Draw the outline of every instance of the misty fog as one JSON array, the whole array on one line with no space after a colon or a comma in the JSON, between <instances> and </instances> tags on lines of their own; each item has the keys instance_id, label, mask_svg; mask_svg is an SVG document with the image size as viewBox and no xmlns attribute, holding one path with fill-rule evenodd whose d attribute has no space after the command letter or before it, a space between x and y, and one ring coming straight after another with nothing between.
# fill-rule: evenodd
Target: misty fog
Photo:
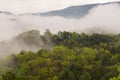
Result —
<instances>
[{"instance_id":1,"label":"misty fog","mask_svg":"<svg viewBox=\"0 0 120 80\"><path fill-rule=\"evenodd\" d=\"M51 29L49 30L53 33L57 33L59 31L76 31L80 33L81 32L87 32L91 31L100 30L110 33L119 33L120 29L120 5L116 4L111 4L107 5L102 5L98 6L90 11L88 15L81 19L70 19L59 17L46 17L31 15L25 15L21 16L17 15L10 15L0 14L0 26L1 24L0 31L0 40L4 40L9 39L16 35L25 31L33 29L37 29L40 30L40 34L43 34L46 28L47 29Z\"/></svg>"},{"instance_id":2,"label":"misty fog","mask_svg":"<svg viewBox=\"0 0 120 80\"><path fill-rule=\"evenodd\" d=\"M120 33L120 5L116 4L111 4L107 5L100 5L96 7L89 11L89 14L83 18L79 19L75 19L69 18L69 19L61 17L56 17L58 16L52 17L47 17L31 15L21 15L23 16L15 15L10 15L0 14L0 41L4 40L8 40L11 39L17 35L21 33L29 30L36 29L40 31L40 34L44 34L45 30L49 28L52 33L57 33L59 31L75 31L79 33L83 32L90 33L94 32L103 33ZM11 50L14 49L16 47L15 45L18 45L17 42L14 46L11 46L11 44L9 44L9 48L10 47L13 47L9 49ZM0 53L2 53L4 52L4 47L0 46L0 50L2 51L3 49L3 52Z\"/></svg>"}]
</instances>

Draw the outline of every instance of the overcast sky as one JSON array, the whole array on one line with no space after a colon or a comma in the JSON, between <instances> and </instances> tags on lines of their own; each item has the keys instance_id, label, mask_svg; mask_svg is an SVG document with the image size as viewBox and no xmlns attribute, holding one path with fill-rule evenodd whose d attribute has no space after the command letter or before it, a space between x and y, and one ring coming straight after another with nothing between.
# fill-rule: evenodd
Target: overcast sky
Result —
<instances>
[{"instance_id":1,"label":"overcast sky","mask_svg":"<svg viewBox=\"0 0 120 80\"><path fill-rule=\"evenodd\" d=\"M41 12L45 12L47 11L61 9L69 6L76 5L81 5L85 4L98 3L102 3L116 1L120 1L120 0L0 0L0 11L9 11L13 13L28 13Z\"/></svg>"}]
</instances>

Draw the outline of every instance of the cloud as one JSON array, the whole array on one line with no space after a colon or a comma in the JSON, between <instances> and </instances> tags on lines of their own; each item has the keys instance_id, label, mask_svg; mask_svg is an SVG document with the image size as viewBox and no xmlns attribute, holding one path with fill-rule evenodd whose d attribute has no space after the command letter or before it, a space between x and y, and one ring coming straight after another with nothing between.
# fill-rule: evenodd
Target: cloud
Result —
<instances>
[{"instance_id":1,"label":"cloud","mask_svg":"<svg viewBox=\"0 0 120 80\"><path fill-rule=\"evenodd\" d=\"M106 31L106 32L113 33L119 33L120 31L120 22L119 24L120 18L120 14L119 16L120 12L120 5L118 4L110 4L108 5L100 5L91 10L87 16L83 19L83 23L84 22L88 25L90 26L88 27L94 27L92 29L96 27L98 27Z\"/></svg>"}]
</instances>

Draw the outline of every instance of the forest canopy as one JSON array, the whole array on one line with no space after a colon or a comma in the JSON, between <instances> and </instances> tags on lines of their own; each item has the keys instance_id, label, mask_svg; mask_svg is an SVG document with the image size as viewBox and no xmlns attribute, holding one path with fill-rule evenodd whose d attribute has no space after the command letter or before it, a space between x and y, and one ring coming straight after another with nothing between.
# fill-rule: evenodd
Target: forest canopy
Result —
<instances>
[{"instance_id":1,"label":"forest canopy","mask_svg":"<svg viewBox=\"0 0 120 80\"><path fill-rule=\"evenodd\" d=\"M83 33L79 34L75 32L65 32L67 31L62 32L58 32L58 34L52 34L48 29L43 36L39 35L44 40L46 44L52 46L51 48L47 49L41 49L36 52L30 51L26 51L24 50L20 52L17 53L19 54L13 54L7 57L10 59L0 66L0 72L1 80L119 80L120 78L120 35L118 34L96 34L98 33L89 34ZM27 35L27 40L31 40L30 41L29 43L36 42L35 39L33 39L28 36ZM37 34L40 32L36 32L33 34ZM22 37L25 38L26 41L26 37Z\"/></svg>"}]
</instances>

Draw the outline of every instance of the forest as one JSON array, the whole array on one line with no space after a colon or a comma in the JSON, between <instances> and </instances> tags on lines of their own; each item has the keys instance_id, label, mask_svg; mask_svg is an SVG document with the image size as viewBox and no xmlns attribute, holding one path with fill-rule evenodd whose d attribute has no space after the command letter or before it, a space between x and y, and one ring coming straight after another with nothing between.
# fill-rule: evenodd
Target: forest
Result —
<instances>
[{"instance_id":1,"label":"forest","mask_svg":"<svg viewBox=\"0 0 120 80\"><path fill-rule=\"evenodd\" d=\"M32 51L28 51L22 50L23 51L16 53L18 54L11 54L8 58L4 60L4 64L0 65L0 79L3 80L120 80L120 34L102 34L94 33L90 34L84 33L69 32L63 31L64 32L59 31L57 34L53 34L48 30L47 30L44 35L40 35L44 41L46 45L51 45L51 47L46 49L41 49L36 52ZM30 40L29 44L30 43L35 42L33 38L29 38Z\"/></svg>"}]
</instances>

